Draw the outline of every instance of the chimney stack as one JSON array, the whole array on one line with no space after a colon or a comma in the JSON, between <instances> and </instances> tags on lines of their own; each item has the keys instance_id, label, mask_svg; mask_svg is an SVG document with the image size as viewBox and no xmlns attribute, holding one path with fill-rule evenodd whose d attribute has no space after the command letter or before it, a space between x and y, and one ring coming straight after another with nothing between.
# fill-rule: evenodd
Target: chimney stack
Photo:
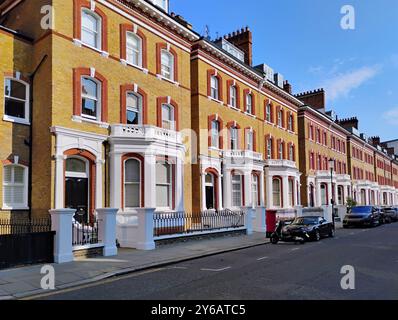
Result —
<instances>
[{"instance_id":1,"label":"chimney stack","mask_svg":"<svg viewBox=\"0 0 398 320\"><path fill-rule=\"evenodd\" d=\"M370 140L370 145L371 143L374 147L381 146L381 140L379 136L373 136L375 137L371 137Z\"/></svg>"},{"instance_id":2,"label":"chimney stack","mask_svg":"<svg viewBox=\"0 0 398 320\"><path fill-rule=\"evenodd\" d=\"M288 92L286 93L292 94L292 86L288 81L287 79L284 83L283 90L284 88L284 91Z\"/></svg>"},{"instance_id":3,"label":"chimney stack","mask_svg":"<svg viewBox=\"0 0 398 320\"><path fill-rule=\"evenodd\" d=\"M294 96L305 104L310 106L315 109L324 111L325 113L326 103L326 97L325 92L323 88L312 91L301 93Z\"/></svg>"},{"instance_id":4,"label":"chimney stack","mask_svg":"<svg viewBox=\"0 0 398 320\"><path fill-rule=\"evenodd\" d=\"M252 66L253 60L252 44L253 42L252 37L252 33L248 27L246 27L225 36L225 39L237 47L245 53L245 63L251 66Z\"/></svg>"},{"instance_id":5,"label":"chimney stack","mask_svg":"<svg viewBox=\"0 0 398 320\"><path fill-rule=\"evenodd\" d=\"M355 117L351 117L353 118L342 119L337 121L337 123L347 130L350 131L351 128L355 128L357 131L359 128L359 120Z\"/></svg>"}]
</instances>

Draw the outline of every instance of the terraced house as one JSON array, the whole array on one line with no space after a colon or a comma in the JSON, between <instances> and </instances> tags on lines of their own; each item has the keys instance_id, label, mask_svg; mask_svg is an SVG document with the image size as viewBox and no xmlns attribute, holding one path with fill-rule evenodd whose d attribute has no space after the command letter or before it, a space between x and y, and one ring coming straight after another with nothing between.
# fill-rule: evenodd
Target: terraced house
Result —
<instances>
[{"instance_id":1,"label":"terraced house","mask_svg":"<svg viewBox=\"0 0 398 320\"><path fill-rule=\"evenodd\" d=\"M193 205L198 210L220 209L225 208L232 209L244 206L269 208L283 210L292 209L300 203L299 189L297 109L302 103L291 94L291 86L278 74L274 75L271 69L264 64L253 68L252 59L252 32L246 27L214 41L204 38L197 41L193 47L191 59L192 81L192 126L199 138L199 163L193 166Z\"/></svg>"},{"instance_id":2,"label":"terraced house","mask_svg":"<svg viewBox=\"0 0 398 320\"><path fill-rule=\"evenodd\" d=\"M232 226L246 228L251 219L237 222L235 212L255 209L255 231L265 231L265 209L275 210L282 214L296 214L302 206L328 206L331 199L344 206L350 196L364 204L398 205L398 164L395 151L375 138L371 142L358 132L358 119L338 120L325 109L325 92L320 90L294 95L288 81L265 64L253 65L253 36L248 27L214 40L196 33L184 18L169 11L169 0L4 0L0 5L0 217L48 217L50 210L55 217L52 223L62 225L61 211L78 225L73 237L84 235L85 243L77 241L73 245L98 243L98 236L93 236L99 211L112 207L117 217L116 237L121 246L148 250L155 247L154 237L173 236L214 228L218 230ZM221 211L230 215L228 225L210 224L201 214L217 214ZM70 253L59 253L59 262L71 259ZM71 244L72 229L64 232L66 241ZM84 234L80 226L89 224L90 234ZM331 163L334 173L331 181Z\"/></svg>"}]
</instances>

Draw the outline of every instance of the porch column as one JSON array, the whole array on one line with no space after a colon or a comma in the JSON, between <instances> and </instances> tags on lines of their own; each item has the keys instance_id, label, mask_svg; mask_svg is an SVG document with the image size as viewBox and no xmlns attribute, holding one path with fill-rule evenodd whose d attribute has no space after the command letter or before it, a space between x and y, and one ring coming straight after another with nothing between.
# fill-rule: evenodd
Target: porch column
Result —
<instances>
[{"instance_id":1,"label":"porch column","mask_svg":"<svg viewBox=\"0 0 398 320\"><path fill-rule=\"evenodd\" d=\"M259 190L260 194L260 207L264 207L265 205L265 196L264 179L264 171L262 171L260 175L260 182L259 180L260 186Z\"/></svg>"},{"instance_id":2,"label":"porch column","mask_svg":"<svg viewBox=\"0 0 398 320\"><path fill-rule=\"evenodd\" d=\"M64 197L64 165L66 158L63 154L61 154L56 156L55 177L55 209L60 209L64 208L65 204Z\"/></svg>"},{"instance_id":3,"label":"porch column","mask_svg":"<svg viewBox=\"0 0 398 320\"><path fill-rule=\"evenodd\" d=\"M289 206L289 180L288 176L283 176L282 179L282 188L283 200L282 207L284 208L288 208Z\"/></svg>"},{"instance_id":4,"label":"porch column","mask_svg":"<svg viewBox=\"0 0 398 320\"><path fill-rule=\"evenodd\" d=\"M54 247L54 261L59 264L73 261L72 234L72 218L76 211L73 209L57 209L55 210L50 210L49 212L51 216L52 231L56 232L55 236Z\"/></svg>"},{"instance_id":5,"label":"porch column","mask_svg":"<svg viewBox=\"0 0 398 320\"><path fill-rule=\"evenodd\" d=\"M145 154L145 162L144 166L145 170L145 208L156 208L156 155L154 154Z\"/></svg>"},{"instance_id":6,"label":"porch column","mask_svg":"<svg viewBox=\"0 0 398 320\"><path fill-rule=\"evenodd\" d=\"M116 216L119 209L106 208L96 209L98 217L99 223L98 229L99 235L100 240L103 242L104 246L103 252L103 256L107 257L108 256L116 256L118 251L116 244Z\"/></svg>"},{"instance_id":7,"label":"porch column","mask_svg":"<svg viewBox=\"0 0 398 320\"><path fill-rule=\"evenodd\" d=\"M177 157L176 160L176 206L175 210L179 212L183 212L185 207L184 204L184 166L183 162L181 158Z\"/></svg>"},{"instance_id":8,"label":"porch column","mask_svg":"<svg viewBox=\"0 0 398 320\"><path fill-rule=\"evenodd\" d=\"M122 208L121 197L121 186L122 182L121 167L121 161L122 157L121 153L110 152L110 170L109 168L110 173L110 206L113 208Z\"/></svg>"},{"instance_id":9,"label":"porch column","mask_svg":"<svg viewBox=\"0 0 398 320\"><path fill-rule=\"evenodd\" d=\"M206 211L207 210L206 203L206 192L205 181L206 175L205 173L201 173L201 197L202 207L202 211Z\"/></svg>"},{"instance_id":10,"label":"porch column","mask_svg":"<svg viewBox=\"0 0 398 320\"><path fill-rule=\"evenodd\" d=\"M295 201L294 206L300 206L301 204L301 195L300 180L297 178L295 178L294 183L294 197Z\"/></svg>"},{"instance_id":11,"label":"porch column","mask_svg":"<svg viewBox=\"0 0 398 320\"><path fill-rule=\"evenodd\" d=\"M272 193L272 184L273 176L272 176L268 174L266 177L267 188L266 189L266 194L267 208L270 209L274 207Z\"/></svg>"},{"instance_id":12,"label":"porch column","mask_svg":"<svg viewBox=\"0 0 398 320\"><path fill-rule=\"evenodd\" d=\"M224 207L227 208L231 208L232 204L232 195L231 182L232 184L231 177L231 171L229 170L225 170L224 177Z\"/></svg>"},{"instance_id":13,"label":"porch column","mask_svg":"<svg viewBox=\"0 0 398 320\"><path fill-rule=\"evenodd\" d=\"M252 176L251 171L245 171L244 174L244 181L245 203L244 205L248 207L253 207L252 190Z\"/></svg>"},{"instance_id":14,"label":"porch column","mask_svg":"<svg viewBox=\"0 0 398 320\"><path fill-rule=\"evenodd\" d=\"M316 202L315 206L318 207L322 206L321 190L321 186L320 182L317 181L316 184Z\"/></svg>"},{"instance_id":15,"label":"porch column","mask_svg":"<svg viewBox=\"0 0 398 320\"><path fill-rule=\"evenodd\" d=\"M95 198L95 207L97 208L101 208L104 206L103 199L103 184L104 186L103 179L103 166L105 163L105 161L101 159L97 159L96 162L96 179L95 184L96 182L95 189L95 193L96 191Z\"/></svg>"}]
</instances>

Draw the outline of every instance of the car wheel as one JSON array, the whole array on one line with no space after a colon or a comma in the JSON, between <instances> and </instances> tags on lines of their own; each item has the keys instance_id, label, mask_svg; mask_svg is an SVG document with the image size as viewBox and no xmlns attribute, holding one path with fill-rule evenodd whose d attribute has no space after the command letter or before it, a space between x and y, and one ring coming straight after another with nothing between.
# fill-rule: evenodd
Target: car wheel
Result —
<instances>
[{"instance_id":1,"label":"car wheel","mask_svg":"<svg viewBox=\"0 0 398 320\"><path fill-rule=\"evenodd\" d=\"M335 230L336 229L332 228L329 234L329 237L332 238L335 236Z\"/></svg>"},{"instance_id":2,"label":"car wheel","mask_svg":"<svg viewBox=\"0 0 398 320\"><path fill-rule=\"evenodd\" d=\"M315 230L314 240L318 242L319 241L321 240L321 236L319 230Z\"/></svg>"}]
</instances>

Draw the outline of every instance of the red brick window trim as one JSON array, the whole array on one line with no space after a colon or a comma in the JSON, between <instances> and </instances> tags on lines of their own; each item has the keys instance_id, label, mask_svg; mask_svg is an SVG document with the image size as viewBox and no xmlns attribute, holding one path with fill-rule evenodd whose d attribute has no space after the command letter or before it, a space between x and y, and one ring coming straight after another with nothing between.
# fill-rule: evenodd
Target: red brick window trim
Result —
<instances>
[{"instance_id":1,"label":"red brick window trim","mask_svg":"<svg viewBox=\"0 0 398 320\"><path fill-rule=\"evenodd\" d=\"M167 79L174 82L178 82L178 73L179 68L178 59L178 55L176 51L169 45L165 43L157 43L156 47L157 47L156 56L157 54L157 75L162 76L161 63L161 57L162 51L167 51L173 58L173 70L172 69L173 79Z\"/></svg>"},{"instance_id":2,"label":"red brick window trim","mask_svg":"<svg viewBox=\"0 0 398 320\"><path fill-rule=\"evenodd\" d=\"M221 76L218 72L217 70L213 69L207 71L207 87L208 85L207 93L208 97L212 97L212 92L211 83L212 77L213 77L217 78L218 82L218 98L213 98L219 101L223 101L223 80Z\"/></svg>"},{"instance_id":3,"label":"red brick window trim","mask_svg":"<svg viewBox=\"0 0 398 320\"><path fill-rule=\"evenodd\" d=\"M75 68L73 71L73 80L74 98L74 102L73 115L81 117L82 115L82 78L85 77L93 80L100 84L101 88L101 99L100 103L101 109L101 119L96 119L105 123L108 121L108 82L106 78L98 72L92 69L88 68Z\"/></svg>"},{"instance_id":4,"label":"red brick window trim","mask_svg":"<svg viewBox=\"0 0 398 320\"><path fill-rule=\"evenodd\" d=\"M133 34L139 38L140 38L141 42L141 61L136 66L141 67L145 69L147 68L147 39L145 35L139 28L134 26L135 25L127 24L121 24L120 27L120 58L126 61L131 64L131 62L127 60L127 34L128 32Z\"/></svg>"},{"instance_id":5,"label":"red brick window trim","mask_svg":"<svg viewBox=\"0 0 398 320\"><path fill-rule=\"evenodd\" d=\"M265 100L264 103L264 120L270 123L275 123L274 116L274 107L271 101L269 100ZM267 110L269 108L269 118L268 120L267 114Z\"/></svg>"},{"instance_id":6,"label":"red brick window trim","mask_svg":"<svg viewBox=\"0 0 398 320\"><path fill-rule=\"evenodd\" d=\"M240 109L241 103L240 90L240 86L233 80L228 80L227 83L227 91L228 89L227 96L227 105L235 108ZM232 100L231 92L232 88L235 88L236 92L236 100L235 105L233 105Z\"/></svg>"},{"instance_id":7,"label":"red brick window trim","mask_svg":"<svg viewBox=\"0 0 398 320\"><path fill-rule=\"evenodd\" d=\"M218 149L223 150L224 139L223 138L223 120L217 115L212 115L208 117L208 131L209 129L208 146L211 147L215 147L212 142L212 124L215 120L216 121L218 122L218 126L219 132L218 130L219 139L218 144Z\"/></svg>"},{"instance_id":8,"label":"red brick window trim","mask_svg":"<svg viewBox=\"0 0 398 320\"><path fill-rule=\"evenodd\" d=\"M256 101L254 93L249 89L245 89L243 94L244 100L244 112L253 115L257 114L256 113ZM247 101L248 103L248 99L249 95L251 97L251 101L252 105L251 107L252 111L246 109L248 109Z\"/></svg>"},{"instance_id":9,"label":"red brick window trim","mask_svg":"<svg viewBox=\"0 0 398 320\"><path fill-rule=\"evenodd\" d=\"M141 117L142 123L140 124L144 125L148 124L148 117L147 98L147 94L142 89L137 86L133 84L125 84L120 87L121 108L120 115L120 122L123 124L127 124L127 95L128 93L132 93L136 95L141 99Z\"/></svg>"},{"instance_id":10,"label":"red brick window trim","mask_svg":"<svg viewBox=\"0 0 398 320\"><path fill-rule=\"evenodd\" d=\"M172 107L173 113L174 130L177 131L181 130L180 129L179 120L179 107L177 103L172 99L169 97L159 97L157 100L157 126L161 128L163 128L163 120L165 119L162 119L163 114L162 109L163 105L166 105Z\"/></svg>"},{"instance_id":11,"label":"red brick window trim","mask_svg":"<svg viewBox=\"0 0 398 320\"><path fill-rule=\"evenodd\" d=\"M96 48L106 52L108 51L108 40L107 36L108 28L108 23L106 14L98 7L98 3L96 3L93 11L91 7L91 2L86 0L74 0L74 39L81 41L83 45L87 45L82 42L82 9L86 9L90 11L100 18L101 22L101 48Z\"/></svg>"},{"instance_id":12,"label":"red brick window trim","mask_svg":"<svg viewBox=\"0 0 398 320\"><path fill-rule=\"evenodd\" d=\"M124 209L126 208L125 203L125 165L128 160L136 160L139 162L140 166L140 208L146 207L145 206L145 172L144 157L139 154L134 153L130 153L122 156L121 170L121 178L122 176L121 185L121 198L122 208Z\"/></svg>"}]
</instances>

